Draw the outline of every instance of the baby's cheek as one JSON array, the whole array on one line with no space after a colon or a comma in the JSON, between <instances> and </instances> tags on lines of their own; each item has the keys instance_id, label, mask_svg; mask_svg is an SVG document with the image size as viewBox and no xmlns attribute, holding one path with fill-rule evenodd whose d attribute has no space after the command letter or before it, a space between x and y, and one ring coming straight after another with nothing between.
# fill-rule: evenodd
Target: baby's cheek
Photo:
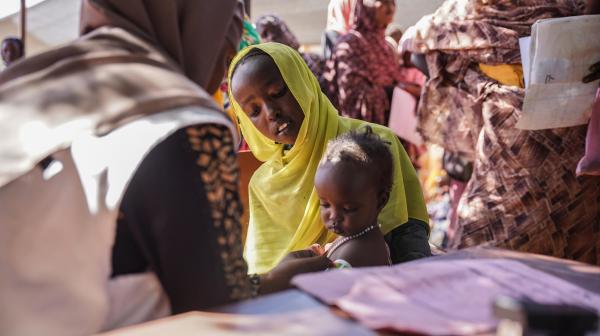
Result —
<instances>
[{"instance_id":1,"label":"baby's cheek","mask_svg":"<svg viewBox=\"0 0 600 336\"><path fill-rule=\"evenodd\" d=\"M323 222L323 224L326 222L329 215L327 210L321 207L320 210L320 216Z\"/></svg>"}]
</instances>

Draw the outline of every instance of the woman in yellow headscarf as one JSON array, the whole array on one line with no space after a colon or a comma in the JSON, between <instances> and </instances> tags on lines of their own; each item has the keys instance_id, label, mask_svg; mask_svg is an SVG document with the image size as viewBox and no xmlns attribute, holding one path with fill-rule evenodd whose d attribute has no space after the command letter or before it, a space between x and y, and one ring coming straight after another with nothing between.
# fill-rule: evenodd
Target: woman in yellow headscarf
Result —
<instances>
[{"instance_id":1,"label":"woman in yellow headscarf","mask_svg":"<svg viewBox=\"0 0 600 336\"><path fill-rule=\"evenodd\" d=\"M385 127L339 116L337 111L321 91L318 82L296 50L277 43L267 43L247 48L239 53L233 61L229 70L230 95L233 109L240 123L240 129L252 152L263 164L253 175L249 184L250 206L250 220L245 249L245 255L251 273L263 273L269 271L290 251L304 249L315 243L323 244L336 238L323 225L319 215L320 209L319 200L314 188L314 178L317 167L328 141L351 130L370 125L377 134L390 143L390 148L394 156L394 185L388 202L379 216L379 221L391 251L393 261L398 262L430 255L428 240L428 216L417 176L404 149L393 132Z\"/></svg>"}]
</instances>

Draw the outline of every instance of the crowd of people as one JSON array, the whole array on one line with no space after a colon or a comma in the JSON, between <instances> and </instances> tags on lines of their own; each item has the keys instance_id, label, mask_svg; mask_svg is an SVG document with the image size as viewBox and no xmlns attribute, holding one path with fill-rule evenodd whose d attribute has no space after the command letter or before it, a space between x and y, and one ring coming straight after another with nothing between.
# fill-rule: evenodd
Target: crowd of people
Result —
<instances>
[{"instance_id":1,"label":"crowd of people","mask_svg":"<svg viewBox=\"0 0 600 336\"><path fill-rule=\"evenodd\" d=\"M577 0L536 1L494 1L446 0L436 12L403 31L392 25L397 8L394 0L331 0L320 53L309 52L278 15L264 15L252 22L241 0L166 1L154 0L82 0L80 39L29 58L18 38L9 38L1 46L6 67L0 74L0 267L0 295L12 308L0 311L0 330L4 334L90 334L185 311L200 310L287 289L294 275L330 269L394 264L431 256L433 232L443 233L436 245L453 249L475 246L493 246L600 264L600 181L598 172L579 177L575 171L586 147L586 126L525 132L516 128L525 95L518 39L531 34L531 26L539 19L597 13L598 2ZM389 129L394 90L403 89L419 103L414 113L424 144L411 143ZM249 182L249 223L243 223L237 152L246 148L261 163ZM591 75L597 80L598 65Z\"/></svg>"}]
</instances>

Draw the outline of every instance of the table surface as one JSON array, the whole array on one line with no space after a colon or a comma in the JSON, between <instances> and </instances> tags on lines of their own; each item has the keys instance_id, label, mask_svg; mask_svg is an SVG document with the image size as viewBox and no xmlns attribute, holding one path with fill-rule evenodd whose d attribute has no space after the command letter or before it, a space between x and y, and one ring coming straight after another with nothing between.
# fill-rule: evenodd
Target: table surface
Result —
<instances>
[{"instance_id":1,"label":"table surface","mask_svg":"<svg viewBox=\"0 0 600 336\"><path fill-rule=\"evenodd\" d=\"M600 294L600 267L580 263L567 260L492 248L473 248L419 260L413 262L426 262L434 259L441 260L446 259L450 260L471 259L496 259L500 258L514 260L525 264L540 271L550 274L593 292ZM324 304L300 290L293 289L213 309L210 312L245 315L296 314L301 315L311 311L325 308ZM350 326L350 334L365 335L365 330L349 318L345 313L334 307L329 307L330 311L342 321L328 320L337 323L341 322L344 327ZM165 321L191 319L190 315L183 314L165 319ZM127 335L151 335L148 333L127 333ZM161 320L150 322L160 327ZM134 331L139 328L134 327L125 331ZM354 323L356 330L351 330ZM158 327L149 329L156 331Z\"/></svg>"},{"instance_id":2,"label":"table surface","mask_svg":"<svg viewBox=\"0 0 600 336\"><path fill-rule=\"evenodd\" d=\"M288 313L323 306L323 304L309 295L297 289L291 289L285 291L260 297L213 309L212 312L236 314L255 315L283 313Z\"/></svg>"},{"instance_id":3,"label":"table surface","mask_svg":"<svg viewBox=\"0 0 600 336\"><path fill-rule=\"evenodd\" d=\"M418 260L412 262L428 262L434 258L451 260L468 259L509 259L523 263L535 269L557 277L590 291L600 294L600 267L590 265L563 259L554 258L540 255L530 254L492 248L473 248L453 252L429 258ZM266 314L296 311L322 305L322 303L301 291L294 289L218 308L214 311L239 314Z\"/></svg>"}]
</instances>

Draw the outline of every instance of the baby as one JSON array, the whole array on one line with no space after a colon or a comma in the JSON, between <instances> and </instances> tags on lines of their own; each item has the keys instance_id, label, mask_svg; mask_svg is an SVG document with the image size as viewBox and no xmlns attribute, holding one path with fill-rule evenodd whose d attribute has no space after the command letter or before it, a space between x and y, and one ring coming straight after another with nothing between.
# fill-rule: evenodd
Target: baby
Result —
<instances>
[{"instance_id":1,"label":"baby","mask_svg":"<svg viewBox=\"0 0 600 336\"><path fill-rule=\"evenodd\" d=\"M390 254L377 220L379 214L388 200L393 180L393 160L387 144L367 126L363 132L350 132L330 141L318 167L315 179L315 187L320 200L321 218L327 229L341 236L323 248L317 244L310 247L318 254L326 254L329 259L333 260L338 268L391 265Z\"/></svg>"}]
</instances>

